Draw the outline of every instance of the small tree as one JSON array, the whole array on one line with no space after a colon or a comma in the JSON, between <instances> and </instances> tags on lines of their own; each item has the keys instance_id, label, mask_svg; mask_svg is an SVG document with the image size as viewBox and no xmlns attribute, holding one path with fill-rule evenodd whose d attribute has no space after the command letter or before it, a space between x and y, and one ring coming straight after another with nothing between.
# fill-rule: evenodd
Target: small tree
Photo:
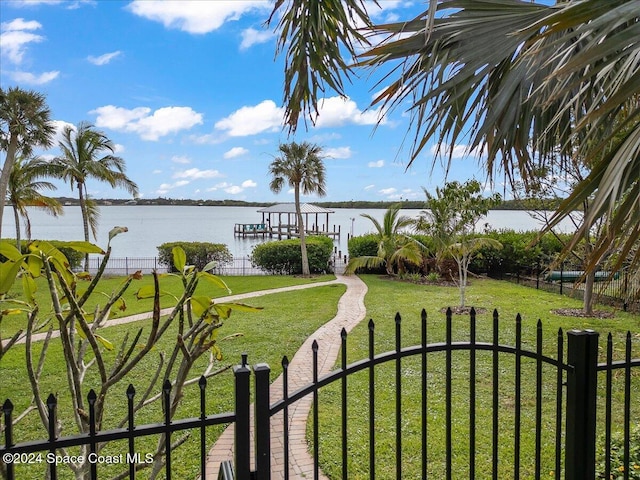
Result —
<instances>
[{"instance_id":1,"label":"small tree","mask_svg":"<svg viewBox=\"0 0 640 480\"><path fill-rule=\"evenodd\" d=\"M432 236L436 245L438 261L447 255L453 258L458 267L458 284L460 291L460 307L465 307L465 296L469 267L475 255L484 247L501 248L501 244L496 240L489 238L474 238L475 227L479 220L489 212L490 208L500 203L500 194L495 194L489 197L482 197L481 192L481 184L476 180L471 180L461 184L456 181L446 183L443 188L437 187L435 195L431 195L428 191L424 190L427 198L426 205L427 210L423 211L416 224L416 229Z\"/></svg>"},{"instance_id":2,"label":"small tree","mask_svg":"<svg viewBox=\"0 0 640 480\"><path fill-rule=\"evenodd\" d=\"M418 265L422 264L422 250L426 248L419 242L403 233L402 230L414 225L415 221L407 216L399 215L401 204L395 204L388 208L384 215L382 224L368 214L361 214L361 216L370 220L376 229L377 243L377 256L362 256L350 258L345 270L345 274L353 274L358 268L373 268L384 266L388 275L394 275L395 267L402 268L403 262L407 261Z\"/></svg>"},{"instance_id":3,"label":"small tree","mask_svg":"<svg viewBox=\"0 0 640 480\"><path fill-rule=\"evenodd\" d=\"M99 333L113 308L126 308L121 298L134 280L141 278L140 271L128 276L116 291L108 295L106 303L91 313L84 308L90 296L99 294L97 288L111 253L111 245L105 251L89 242L63 242L66 246L85 253L104 254L99 271L82 294L77 289L78 276L70 270L65 256L48 242L33 242L25 255L8 242L0 240L0 254L8 260L0 264L0 317L11 314L26 315L25 328L17 332L6 342L0 342L0 359L21 337L25 337L25 360L33 398L32 405L17 419L22 419L35 410L46 430L49 421L45 394L39 384L49 347L55 341L60 341L66 365L66 392L72 403L72 414L66 418L58 417L55 436L74 430L81 434L88 434L90 430L87 402L94 401L95 425L100 430L105 416L107 394L149 355L158 354L155 370L148 375L149 383L139 390L134 412L162 399L161 385L172 384L170 402L162 405L163 411L172 419L184 394L184 387L201 379L190 372L196 361L204 355L210 356L202 375L209 378L219 372L214 368L221 356L216 333L233 310L256 311L258 308L236 303L216 303L213 297L196 292L199 282L204 281L229 290L224 282L208 272L209 266L200 271L186 264L186 255L182 249L174 248L174 263L183 284L183 291L169 315L161 315L160 302L161 293L159 276L154 272L154 285L140 288L136 294L139 299L153 298L153 316L145 336L142 326L133 337L126 333L119 348ZM34 278L44 274L53 306L53 312L42 312L34 299L36 284ZM151 464L141 463L136 468L151 468L150 478L155 479L161 473L165 460L164 456L166 437L163 433L159 438ZM5 298L6 293L18 277L22 277L24 300ZM90 478L89 462L67 464L77 479ZM41 349L32 348L34 332L45 325L48 330ZM158 344L165 335L178 335L169 352L161 351ZM97 371L98 379L96 388L89 391L84 382L89 369ZM110 241L116 235L125 231L125 227L116 227L109 233ZM186 441L185 437L173 440L171 448L176 448ZM81 455L87 458L89 445L81 446ZM117 424L118 429L127 424L126 414ZM105 447L105 443L96 445L97 454ZM60 336L54 340L53 331L58 329ZM66 455L66 449L61 449L61 454ZM42 321L50 316L52 321ZM105 350L116 353L107 355ZM135 391L130 384L128 391Z\"/></svg>"}]
</instances>

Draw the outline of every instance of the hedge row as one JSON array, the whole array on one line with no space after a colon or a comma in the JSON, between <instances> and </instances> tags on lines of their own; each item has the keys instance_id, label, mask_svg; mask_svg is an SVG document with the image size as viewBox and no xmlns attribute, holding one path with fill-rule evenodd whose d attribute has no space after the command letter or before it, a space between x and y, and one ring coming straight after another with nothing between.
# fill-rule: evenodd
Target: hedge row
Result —
<instances>
[{"instance_id":1,"label":"hedge row","mask_svg":"<svg viewBox=\"0 0 640 480\"><path fill-rule=\"evenodd\" d=\"M253 249L251 256L251 261L254 266L259 267L272 274L302 274L302 265L300 245L300 239L272 241L256 245ZM333 252L333 242L330 238L323 236L311 236L306 238L307 254L311 273L322 273L331 271L330 259Z\"/></svg>"},{"instance_id":2,"label":"hedge row","mask_svg":"<svg viewBox=\"0 0 640 480\"><path fill-rule=\"evenodd\" d=\"M533 273L539 268L544 268L551 265L572 235L565 234L556 236L550 233L546 234L534 245L534 242L538 235L537 231L519 232L508 230L500 230L477 235L480 237L488 237L498 241L504 246L500 250L489 248L482 249L473 261L469 269L475 273L498 276L509 273ZM378 236L374 234L368 234L350 238L348 246L349 257L370 256L377 256L378 244ZM410 235L426 247L423 265L419 267L425 274L432 269L436 249L432 238L424 235ZM579 256L568 259L566 268L580 268L580 261Z\"/></svg>"}]
</instances>

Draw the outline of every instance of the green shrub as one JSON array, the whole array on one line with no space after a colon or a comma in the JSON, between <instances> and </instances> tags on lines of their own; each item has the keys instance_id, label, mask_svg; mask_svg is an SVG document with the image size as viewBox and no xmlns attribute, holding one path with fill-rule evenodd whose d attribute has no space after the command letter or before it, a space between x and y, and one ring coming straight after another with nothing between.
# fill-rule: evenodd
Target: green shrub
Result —
<instances>
[{"instance_id":1,"label":"green shrub","mask_svg":"<svg viewBox=\"0 0 640 480\"><path fill-rule=\"evenodd\" d=\"M537 231L518 232L511 230L492 231L480 236L490 238L498 241L503 245L502 249L483 248L471 264L470 270L476 273L486 273L491 276L498 277L504 274L514 274L518 273L533 274L539 267L543 269L548 267L552 263L563 248L563 241L568 240L568 236L564 235L559 238L549 233L544 235L536 244L532 245L538 235Z\"/></svg>"},{"instance_id":2,"label":"green shrub","mask_svg":"<svg viewBox=\"0 0 640 480\"><path fill-rule=\"evenodd\" d=\"M219 264L226 264L232 262L233 256L229 251L225 244L218 244L207 242L168 242L157 247L159 254L159 263L168 267L175 272L173 261L172 251L174 247L181 247L185 252L188 265L193 265L200 271L209 263L214 261Z\"/></svg>"},{"instance_id":3,"label":"green shrub","mask_svg":"<svg viewBox=\"0 0 640 480\"><path fill-rule=\"evenodd\" d=\"M290 239L263 243L255 246L251 255L251 261L253 265L261 268L272 274L300 274L302 270L302 263L299 239ZM311 273L322 273L330 270L330 261L333 250L333 242L330 238L323 236L312 236L306 238L308 260Z\"/></svg>"},{"instance_id":4,"label":"green shrub","mask_svg":"<svg viewBox=\"0 0 640 480\"><path fill-rule=\"evenodd\" d=\"M348 242L348 253L349 257L376 256L378 249L378 236L374 234L364 234L366 235L351 237Z\"/></svg>"}]
</instances>

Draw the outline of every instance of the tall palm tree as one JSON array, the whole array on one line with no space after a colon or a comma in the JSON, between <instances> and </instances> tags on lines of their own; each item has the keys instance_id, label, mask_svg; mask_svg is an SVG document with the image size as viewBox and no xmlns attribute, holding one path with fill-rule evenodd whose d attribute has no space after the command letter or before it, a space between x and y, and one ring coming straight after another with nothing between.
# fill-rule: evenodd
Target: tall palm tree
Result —
<instances>
[{"instance_id":1,"label":"tall palm tree","mask_svg":"<svg viewBox=\"0 0 640 480\"><path fill-rule=\"evenodd\" d=\"M345 269L345 274L353 274L360 268L376 268L384 265L388 275L393 275L395 266L407 261L418 265L422 264L422 252L426 247L416 240L402 233L402 230L415 225L415 219L399 214L401 204L395 204L388 208L384 215L382 224L369 214L361 214L361 216L370 220L373 224L376 230L378 244L377 255L356 257L350 259Z\"/></svg>"},{"instance_id":2,"label":"tall palm tree","mask_svg":"<svg viewBox=\"0 0 640 480\"><path fill-rule=\"evenodd\" d=\"M52 183L41 179L50 175L50 164L38 157L24 158L19 156L15 161L9 180L7 191L7 199L13 207L16 230L17 249L21 249L20 217L24 222L26 235L29 241L31 237L31 225L28 213L27 207L34 207L39 208L52 215L56 216L63 213L63 207L57 200L46 196L41 193L42 190L55 190L56 188Z\"/></svg>"},{"instance_id":3,"label":"tall palm tree","mask_svg":"<svg viewBox=\"0 0 640 480\"><path fill-rule=\"evenodd\" d=\"M90 221L96 219L97 212L94 204L88 196L86 190L86 181L92 179L109 183L113 188L120 187L137 197L138 192L137 184L125 175L125 161L120 157L114 155L114 143L102 132L97 130L89 123L82 122L75 128L69 125L63 129L63 139L58 143L63 155L55 158L52 163L56 175L70 184L71 188L77 188L83 222L84 240L89 242L89 230L91 225L94 239L96 235L96 223ZM85 258L85 269L88 268L88 254Z\"/></svg>"},{"instance_id":4,"label":"tall palm tree","mask_svg":"<svg viewBox=\"0 0 640 480\"><path fill-rule=\"evenodd\" d=\"M0 88L0 150L7 152L0 176L0 238L2 238L2 222L9 179L17 155L30 156L34 148L38 147L47 148L52 144L52 140L55 130L50 120L50 111L43 95L34 91L25 91L15 86L6 90Z\"/></svg>"},{"instance_id":5,"label":"tall palm tree","mask_svg":"<svg viewBox=\"0 0 640 480\"><path fill-rule=\"evenodd\" d=\"M279 145L280 156L276 157L270 165L269 172L271 176L270 189L275 193L279 193L286 183L294 189L294 197L298 228L301 246L302 266L302 274L306 276L310 275L305 236L305 229L300 204L300 192L306 195L313 194L320 196L326 195L325 174L325 168L322 156L322 148L318 145L305 142L300 143L293 142Z\"/></svg>"},{"instance_id":6,"label":"tall palm tree","mask_svg":"<svg viewBox=\"0 0 640 480\"><path fill-rule=\"evenodd\" d=\"M384 88L374 101L386 107L399 107L409 100L415 137L412 160L435 139L441 151L451 159L454 146L469 137L471 147L483 152L488 173L527 180L538 167L550 166L559 174L570 159L581 158L591 169L590 174L576 186L551 220L549 229L592 196L592 207L567 250L571 249L600 218L607 216L607 226L597 242L596 250L603 255L613 246L618 250L621 263L631 253L634 265L640 265L640 255L632 248L640 236L640 68L640 17L636 0L565 0L554 5L516 0L458 0L454 2L429 1L425 12L407 21L373 26L362 0L329 1L330 8L318 8L315 1L303 0L296 2L276 1L271 18L280 18L280 49L286 48L285 114L291 131L295 131L300 111L317 114L318 95L328 86L345 95L342 79L349 75L337 50L356 56L351 29L363 24L373 39L385 39L360 55L360 66L373 69L395 67L384 79ZM319 37L333 40L340 46L327 49ZM597 254L587 268L595 269L599 258Z\"/></svg>"}]
</instances>

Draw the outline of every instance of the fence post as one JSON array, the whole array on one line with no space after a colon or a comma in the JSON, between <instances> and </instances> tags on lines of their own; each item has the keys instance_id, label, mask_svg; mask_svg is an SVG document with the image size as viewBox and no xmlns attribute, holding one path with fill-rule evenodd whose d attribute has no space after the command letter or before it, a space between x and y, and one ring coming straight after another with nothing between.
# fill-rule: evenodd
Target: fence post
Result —
<instances>
[{"instance_id":1,"label":"fence post","mask_svg":"<svg viewBox=\"0 0 640 480\"><path fill-rule=\"evenodd\" d=\"M568 332L568 352L567 362L573 368L568 370L567 379L565 474L565 480L595 480L596 448L596 414L597 380L598 332L590 330L579 331L573 330Z\"/></svg>"},{"instance_id":2,"label":"fence post","mask_svg":"<svg viewBox=\"0 0 640 480\"><path fill-rule=\"evenodd\" d=\"M270 480L271 465L270 464L271 455L270 446L270 391L269 382L270 368L266 363L258 364L254 367L255 379L255 401L254 405L255 413L254 417L255 423L255 435L256 441L255 450L256 480ZM284 428L288 428L285 423Z\"/></svg>"},{"instance_id":3,"label":"fence post","mask_svg":"<svg viewBox=\"0 0 640 480\"><path fill-rule=\"evenodd\" d=\"M234 367L235 385L235 412L236 416L234 437L235 437L234 447L235 457L236 478L239 480L249 480L250 476L250 374L250 370L247 366L247 354L242 354L242 364Z\"/></svg>"}]
</instances>

